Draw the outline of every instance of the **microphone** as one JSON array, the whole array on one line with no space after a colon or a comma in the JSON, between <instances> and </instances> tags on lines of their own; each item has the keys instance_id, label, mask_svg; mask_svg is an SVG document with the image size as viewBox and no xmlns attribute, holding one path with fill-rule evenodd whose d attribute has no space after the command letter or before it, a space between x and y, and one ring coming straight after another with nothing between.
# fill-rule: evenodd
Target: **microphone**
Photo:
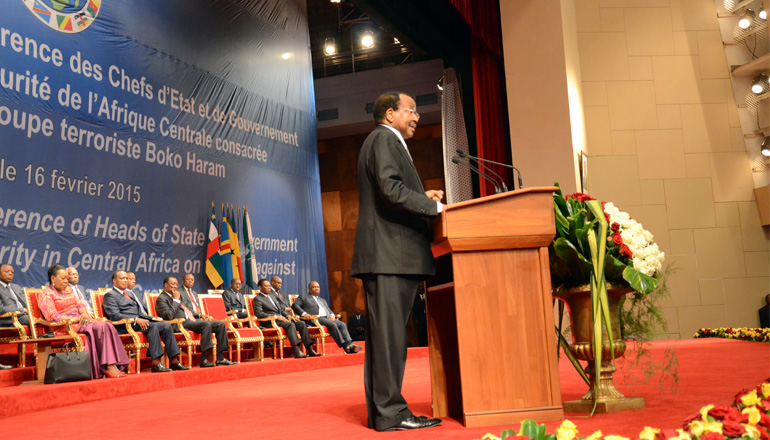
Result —
<instances>
[{"instance_id":1,"label":"microphone","mask_svg":"<svg viewBox=\"0 0 770 440\"><path fill-rule=\"evenodd\" d=\"M478 169L467 163L461 161L459 157L455 156L451 159L453 163L462 165L466 167L475 173L491 182L495 189L495 193L497 194L501 192L500 187L498 186L496 181L486 174L482 172Z\"/></svg>"},{"instance_id":2,"label":"microphone","mask_svg":"<svg viewBox=\"0 0 770 440\"><path fill-rule=\"evenodd\" d=\"M518 179L519 189L523 188L523 180L519 169L512 165L502 163L486 159L476 157L472 156L461 150L457 148L456 152L460 157L467 158L475 160L494 164L510 168L518 172Z\"/></svg>"},{"instance_id":3,"label":"microphone","mask_svg":"<svg viewBox=\"0 0 770 440\"><path fill-rule=\"evenodd\" d=\"M477 166L479 166L486 170L489 173L496 177L500 184L502 188L502 192L508 192L508 189L503 178L493 170L477 160L475 160ZM463 151L458 149L456 151L460 157L465 157L470 160L474 160Z\"/></svg>"}]
</instances>

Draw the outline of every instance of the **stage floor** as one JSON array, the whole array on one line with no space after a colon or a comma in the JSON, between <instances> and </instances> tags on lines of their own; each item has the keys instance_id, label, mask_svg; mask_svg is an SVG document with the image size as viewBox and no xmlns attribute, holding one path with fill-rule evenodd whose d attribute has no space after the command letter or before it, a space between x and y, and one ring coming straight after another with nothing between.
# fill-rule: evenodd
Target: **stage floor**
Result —
<instances>
[{"instance_id":1,"label":"stage floor","mask_svg":"<svg viewBox=\"0 0 770 440\"><path fill-rule=\"evenodd\" d=\"M363 355L338 355L318 359L267 361L270 374L198 385L191 383L196 375L235 374L237 369L246 374L257 374L257 367L246 365L160 374L88 383L104 389L128 386L132 381L148 390L142 393L27 413L0 419L0 430L4 438L45 438L65 431L83 438L128 439L143 437L186 440L210 437L219 433L230 436L265 439L303 437L326 439L399 438L476 439L488 432L498 435L506 428L518 429L518 425L467 429L454 419L445 419L440 427L410 432L377 433L367 428L363 384ZM580 436L587 436L596 430L635 438L644 426L672 429L679 428L685 418L707 404L730 404L737 391L755 386L770 376L770 344L716 339L700 339L653 343L652 352L657 358L666 346L674 344L680 363L678 392L661 391L654 385L624 386L626 376L636 378L638 372L620 370L616 375L616 385L625 395L645 397L647 406L644 410L593 416L566 414L578 427ZM404 394L414 413L430 415L430 382L427 349L410 349L404 383ZM84 393L95 393L93 388L64 385L0 388L0 399L18 409L31 404L30 397L20 398L25 388L37 388L34 399L52 398L78 401ZM559 370L563 400L576 400L585 392L586 387L563 356ZM181 387L152 391L150 384L170 380L172 375ZM548 422L550 433L560 422Z\"/></svg>"}]
</instances>

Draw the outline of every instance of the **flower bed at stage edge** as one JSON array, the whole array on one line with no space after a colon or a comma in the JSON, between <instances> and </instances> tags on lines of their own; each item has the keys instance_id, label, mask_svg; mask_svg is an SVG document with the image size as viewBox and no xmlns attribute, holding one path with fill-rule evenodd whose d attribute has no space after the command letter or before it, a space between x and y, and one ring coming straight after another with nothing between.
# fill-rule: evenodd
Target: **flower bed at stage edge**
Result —
<instances>
[{"instance_id":1,"label":"flower bed at stage edge","mask_svg":"<svg viewBox=\"0 0 770 440\"><path fill-rule=\"evenodd\" d=\"M770 342L770 329L766 328L727 328L721 327L716 329L702 328L696 331L694 338L722 338L761 342Z\"/></svg>"},{"instance_id":2,"label":"flower bed at stage edge","mask_svg":"<svg viewBox=\"0 0 770 440\"><path fill-rule=\"evenodd\" d=\"M660 428L645 427L637 437L642 440L770 440L770 378L753 390L744 389L737 393L731 406L710 404L703 407L697 412L684 420L682 429L669 430L673 435L666 437ZM612 435L604 435L600 429L585 437L578 436L578 430L574 423L565 419L553 434L546 433L546 426L528 419L523 421L518 432L512 429L505 430L499 437L488 433L480 440L631 440L627 437Z\"/></svg>"}]
</instances>

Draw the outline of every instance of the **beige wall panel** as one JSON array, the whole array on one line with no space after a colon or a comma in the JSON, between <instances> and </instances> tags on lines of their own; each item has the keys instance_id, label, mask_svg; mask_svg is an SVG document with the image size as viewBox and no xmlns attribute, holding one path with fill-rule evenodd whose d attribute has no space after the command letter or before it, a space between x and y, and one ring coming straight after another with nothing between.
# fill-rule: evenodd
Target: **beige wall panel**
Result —
<instances>
[{"instance_id":1,"label":"beige wall panel","mask_svg":"<svg viewBox=\"0 0 770 440\"><path fill-rule=\"evenodd\" d=\"M767 294L770 288L770 277L750 277L752 278L730 279L724 280L726 301L727 326L738 327L749 327L754 328L759 326L758 309L764 305L764 298Z\"/></svg>"},{"instance_id":2,"label":"beige wall panel","mask_svg":"<svg viewBox=\"0 0 770 440\"><path fill-rule=\"evenodd\" d=\"M738 153L715 153L710 155L710 163L715 202L738 201L754 201L753 190L754 186L751 174L751 166L746 152L740 152Z\"/></svg>"},{"instance_id":3,"label":"beige wall panel","mask_svg":"<svg viewBox=\"0 0 770 440\"><path fill-rule=\"evenodd\" d=\"M727 103L732 93L732 87L729 79L704 79L701 81L702 99L702 103Z\"/></svg>"},{"instance_id":4,"label":"beige wall panel","mask_svg":"<svg viewBox=\"0 0 770 440\"><path fill-rule=\"evenodd\" d=\"M655 92L657 104L688 104L700 103L702 99L698 56L682 55L678 56L652 56Z\"/></svg>"},{"instance_id":5,"label":"beige wall panel","mask_svg":"<svg viewBox=\"0 0 770 440\"><path fill-rule=\"evenodd\" d=\"M601 32L601 25L599 4L599 0L580 0L574 2L576 26L578 32Z\"/></svg>"},{"instance_id":6,"label":"beige wall panel","mask_svg":"<svg viewBox=\"0 0 770 440\"><path fill-rule=\"evenodd\" d=\"M678 315L676 307L662 307L661 309L664 316L668 324L668 333L677 333L678 335L679 329L679 322Z\"/></svg>"},{"instance_id":7,"label":"beige wall panel","mask_svg":"<svg viewBox=\"0 0 770 440\"><path fill-rule=\"evenodd\" d=\"M591 156L599 156L612 155L612 142L610 133L609 110L605 105L600 107L587 107L584 109L586 129L587 146L587 154Z\"/></svg>"},{"instance_id":8,"label":"beige wall panel","mask_svg":"<svg viewBox=\"0 0 770 440\"><path fill-rule=\"evenodd\" d=\"M673 34L675 55L693 55L698 53L697 36L697 32L693 31L675 31Z\"/></svg>"},{"instance_id":9,"label":"beige wall panel","mask_svg":"<svg viewBox=\"0 0 770 440\"><path fill-rule=\"evenodd\" d=\"M712 1L694 0L676 0L671 3L672 20L674 30L682 30L686 31L701 30L719 30L714 4Z\"/></svg>"},{"instance_id":10,"label":"beige wall panel","mask_svg":"<svg viewBox=\"0 0 770 440\"><path fill-rule=\"evenodd\" d=\"M647 0L599 0L599 6L603 8L616 8L639 7L645 7L647 4Z\"/></svg>"},{"instance_id":11,"label":"beige wall panel","mask_svg":"<svg viewBox=\"0 0 770 440\"><path fill-rule=\"evenodd\" d=\"M607 83L608 98L610 117L610 125L612 130L657 129L657 118L654 87L653 82L647 81L620 81Z\"/></svg>"},{"instance_id":12,"label":"beige wall panel","mask_svg":"<svg viewBox=\"0 0 770 440\"><path fill-rule=\"evenodd\" d=\"M701 305L716 305L725 304L725 292L722 280L720 279L710 279L706 280L702 279L699 282L699 288L701 301Z\"/></svg>"},{"instance_id":13,"label":"beige wall panel","mask_svg":"<svg viewBox=\"0 0 770 440\"><path fill-rule=\"evenodd\" d=\"M582 81L582 88L583 102L584 106L608 106L607 97L606 82L590 82Z\"/></svg>"},{"instance_id":14,"label":"beige wall panel","mask_svg":"<svg viewBox=\"0 0 770 440\"><path fill-rule=\"evenodd\" d=\"M763 252L745 252L745 256L747 275L751 277L762 276L766 276L770 275L770 253L765 251Z\"/></svg>"},{"instance_id":15,"label":"beige wall panel","mask_svg":"<svg viewBox=\"0 0 770 440\"><path fill-rule=\"evenodd\" d=\"M723 202L714 204L717 224L717 227L740 227L740 217L737 202Z\"/></svg>"},{"instance_id":16,"label":"beige wall panel","mask_svg":"<svg viewBox=\"0 0 770 440\"><path fill-rule=\"evenodd\" d=\"M722 152L730 150L730 132L727 105L723 104L683 104L681 109L685 151L689 153L706 152Z\"/></svg>"},{"instance_id":17,"label":"beige wall panel","mask_svg":"<svg viewBox=\"0 0 770 440\"><path fill-rule=\"evenodd\" d=\"M622 32L626 30L625 25L623 9L617 8L601 8L599 12L600 13L601 31L604 32Z\"/></svg>"},{"instance_id":18,"label":"beige wall panel","mask_svg":"<svg viewBox=\"0 0 770 440\"><path fill-rule=\"evenodd\" d=\"M693 229L678 229L676 230L670 230L669 232L671 255L690 255L695 253L695 248L693 234Z\"/></svg>"},{"instance_id":19,"label":"beige wall panel","mask_svg":"<svg viewBox=\"0 0 770 440\"><path fill-rule=\"evenodd\" d=\"M641 205L641 199L637 160L635 156L603 156L601 157L589 157L589 185L592 196L600 200L611 201L617 206Z\"/></svg>"},{"instance_id":20,"label":"beige wall panel","mask_svg":"<svg viewBox=\"0 0 770 440\"><path fill-rule=\"evenodd\" d=\"M730 126L730 150L737 152L746 152L746 145L744 136L741 127L736 127Z\"/></svg>"},{"instance_id":21,"label":"beige wall panel","mask_svg":"<svg viewBox=\"0 0 770 440\"><path fill-rule=\"evenodd\" d=\"M671 256L666 255L666 265L672 265L677 269L669 276L667 284L672 298L663 305L678 307L700 305L700 295L695 256L691 255Z\"/></svg>"},{"instance_id":22,"label":"beige wall panel","mask_svg":"<svg viewBox=\"0 0 770 440\"><path fill-rule=\"evenodd\" d=\"M674 129L681 128L682 126L680 106L678 105L657 105L658 129Z\"/></svg>"},{"instance_id":23,"label":"beige wall panel","mask_svg":"<svg viewBox=\"0 0 770 440\"><path fill-rule=\"evenodd\" d=\"M708 153L689 153L685 155L687 177L692 178L707 177L711 177L710 159Z\"/></svg>"},{"instance_id":24,"label":"beige wall panel","mask_svg":"<svg viewBox=\"0 0 770 440\"><path fill-rule=\"evenodd\" d=\"M629 79L627 55L624 33L578 33L578 43L582 81L613 81Z\"/></svg>"},{"instance_id":25,"label":"beige wall panel","mask_svg":"<svg viewBox=\"0 0 770 440\"><path fill-rule=\"evenodd\" d=\"M653 80L652 58L648 56L633 56L628 58L629 74L631 80Z\"/></svg>"},{"instance_id":26,"label":"beige wall panel","mask_svg":"<svg viewBox=\"0 0 770 440\"><path fill-rule=\"evenodd\" d=\"M678 130L642 130L636 131L636 140L640 179L686 178L687 176L682 131Z\"/></svg>"},{"instance_id":27,"label":"beige wall panel","mask_svg":"<svg viewBox=\"0 0 770 440\"><path fill-rule=\"evenodd\" d=\"M611 132L612 150L614 155L633 155L637 153L636 141L635 136L635 132L630 130L615 130Z\"/></svg>"},{"instance_id":28,"label":"beige wall panel","mask_svg":"<svg viewBox=\"0 0 770 440\"><path fill-rule=\"evenodd\" d=\"M645 180L643 178L640 182L640 187L642 198L642 203L646 205L661 205L665 204L665 193L663 180Z\"/></svg>"},{"instance_id":29,"label":"beige wall panel","mask_svg":"<svg viewBox=\"0 0 770 440\"><path fill-rule=\"evenodd\" d=\"M651 7L666 7L671 5L671 0L647 0L647 2L646 6Z\"/></svg>"},{"instance_id":30,"label":"beige wall panel","mask_svg":"<svg viewBox=\"0 0 770 440\"><path fill-rule=\"evenodd\" d=\"M741 241L741 228L734 227L732 228L717 228L695 229L694 234L698 272L698 278L707 279L738 277L744 277L746 273L744 252Z\"/></svg>"},{"instance_id":31,"label":"beige wall panel","mask_svg":"<svg viewBox=\"0 0 770 440\"><path fill-rule=\"evenodd\" d=\"M667 253L670 252L671 247L669 237L666 210L666 205L643 205L637 206L620 207L625 210L647 230L653 234L654 238L660 249Z\"/></svg>"},{"instance_id":32,"label":"beige wall panel","mask_svg":"<svg viewBox=\"0 0 770 440\"><path fill-rule=\"evenodd\" d=\"M671 14L669 8L625 8L626 37L629 55L674 55L674 44Z\"/></svg>"},{"instance_id":33,"label":"beige wall panel","mask_svg":"<svg viewBox=\"0 0 770 440\"><path fill-rule=\"evenodd\" d=\"M669 229L707 228L716 226L713 197L710 178L697 178L695 179L668 179L664 180Z\"/></svg>"},{"instance_id":34,"label":"beige wall panel","mask_svg":"<svg viewBox=\"0 0 770 440\"><path fill-rule=\"evenodd\" d=\"M770 234L770 230L766 227L761 226L757 206L755 201L738 203L741 223L741 233L744 251L764 251L770 249L770 242L768 238Z\"/></svg>"},{"instance_id":35,"label":"beige wall panel","mask_svg":"<svg viewBox=\"0 0 770 440\"><path fill-rule=\"evenodd\" d=\"M699 31L697 34L701 78L718 78L729 79L730 74L730 70L727 64L724 46L722 40L721 34L718 29L713 31Z\"/></svg>"},{"instance_id":36,"label":"beige wall panel","mask_svg":"<svg viewBox=\"0 0 770 440\"><path fill-rule=\"evenodd\" d=\"M713 328L725 326L727 319L725 308L723 305L683 307L678 308L679 327L681 338L687 339L692 338L696 331L701 328Z\"/></svg>"}]
</instances>

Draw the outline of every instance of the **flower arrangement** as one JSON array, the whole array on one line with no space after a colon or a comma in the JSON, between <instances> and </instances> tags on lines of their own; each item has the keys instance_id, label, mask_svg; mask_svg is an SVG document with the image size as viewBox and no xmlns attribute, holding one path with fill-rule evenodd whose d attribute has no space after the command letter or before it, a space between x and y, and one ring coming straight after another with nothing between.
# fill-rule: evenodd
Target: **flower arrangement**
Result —
<instances>
[{"instance_id":1,"label":"flower arrangement","mask_svg":"<svg viewBox=\"0 0 770 440\"><path fill-rule=\"evenodd\" d=\"M766 328L727 328L721 327L716 329L704 328L697 330L693 337L696 338L721 338L761 342L770 342L770 329Z\"/></svg>"},{"instance_id":2,"label":"flower arrangement","mask_svg":"<svg viewBox=\"0 0 770 440\"><path fill-rule=\"evenodd\" d=\"M711 404L704 406L698 411L685 419L682 428L676 430L676 435L666 437L660 429L647 426L637 436L641 440L770 440L770 382L766 381L750 391L745 389L736 394L732 406ZM612 435L604 435L600 429L585 437L578 436L578 430L575 424L565 419L553 434L546 433L546 426L528 419L522 422L520 430L507 429L499 436L488 433L480 440L631 440L627 437Z\"/></svg>"}]
</instances>

